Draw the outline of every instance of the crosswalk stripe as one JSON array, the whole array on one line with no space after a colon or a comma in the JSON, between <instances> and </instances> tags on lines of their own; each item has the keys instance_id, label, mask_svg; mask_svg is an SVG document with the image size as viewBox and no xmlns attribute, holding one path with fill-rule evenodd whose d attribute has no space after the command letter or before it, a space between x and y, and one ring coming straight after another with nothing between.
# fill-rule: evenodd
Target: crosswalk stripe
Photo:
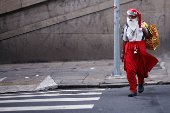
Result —
<instances>
[{"instance_id":1,"label":"crosswalk stripe","mask_svg":"<svg viewBox=\"0 0 170 113\"><path fill-rule=\"evenodd\" d=\"M93 101L99 100L101 98L96 95L101 95L102 93L105 89L88 89L82 90L76 89L78 90L59 90L55 91L39 92L28 93L14 94L9 94L0 95L0 104L10 104L10 106L2 107L0 107L0 112L5 112L26 111L33 111L50 110L60 110L79 109L92 109L94 106L94 102L92 105L91 102ZM87 102L88 101L91 103L83 105L76 105L72 104L68 105L57 105L56 106L56 102L58 102L57 104L61 104L59 102L68 102L66 103L75 102L81 102L79 101L83 102L83 101ZM47 105L48 102L55 102L55 105L51 106L27 106L29 105L24 103L38 103L42 102ZM65 98L61 98L57 96L69 96ZM89 96L84 98L80 97L76 97L78 96ZM20 106L15 106L15 102L16 103L20 104ZM35 97L33 98L28 98L30 97ZM71 97L72 95L73 97L73 98ZM87 92L82 92L85 91ZM40 97L42 98L37 98ZM70 97L72 98L67 98ZM89 97L90 96L92 97ZM23 97L25 98L22 98ZM48 98L49 97L51 98Z\"/></svg>"},{"instance_id":2,"label":"crosswalk stripe","mask_svg":"<svg viewBox=\"0 0 170 113\"><path fill-rule=\"evenodd\" d=\"M47 110L57 110L72 109L92 109L94 105L95 104L90 104L86 105L70 105L56 106L36 106L22 107L0 107L0 112L5 112L14 111L12 112L17 111L32 111Z\"/></svg>"},{"instance_id":3,"label":"crosswalk stripe","mask_svg":"<svg viewBox=\"0 0 170 113\"><path fill-rule=\"evenodd\" d=\"M95 89L87 90L89 89L85 90L87 89L83 90L65 90L51 91L45 92L41 92L27 93L21 93L24 94L38 94L51 93L64 92L69 92L74 91L72 92L85 91L104 91L106 89ZM1 94L6 96L7 95L15 95L13 94Z\"/></svg>"},{"instance_id":4,"label":"crosswalk stripe","mask_svg":"<svg viewBox=\"0 0 170 113\"><path fill-rule=\"evenodd\" d=\"M104 91L106 89L93 89L91 90L59 90L62 91Z\"/></svg>"},{"instance_id":5,"label":"crosswalk stripe","mask_svg":"<svg viewBox=\"0 0 170 113\"><path fill-rule=\"evenodd\" d=\"M86 93L82 93L70 94L58 94L60 93L54 94L50 94L36 95L23 95L9 96L1 96L0 99L5 98L12 98L25 97L37 97L50 96L67 96L80 95L100 95L103 93L101 92L90 92Z\"/></svg>"},{"instance_id":6,"label":"crosswalk stripe","mask_svg":"<svg viewBox=\"0 0 170 113\"><path fill-rule=\"evenodd\" d=\"M0 103L17 103L26 102L24 103L31 102L50 102L65 101L89 101L98 100L101 98L99 97L91 97L89 98L57 98L43 99L30 99L16 100L1 100Z\"/></svg>"}]
</instances>

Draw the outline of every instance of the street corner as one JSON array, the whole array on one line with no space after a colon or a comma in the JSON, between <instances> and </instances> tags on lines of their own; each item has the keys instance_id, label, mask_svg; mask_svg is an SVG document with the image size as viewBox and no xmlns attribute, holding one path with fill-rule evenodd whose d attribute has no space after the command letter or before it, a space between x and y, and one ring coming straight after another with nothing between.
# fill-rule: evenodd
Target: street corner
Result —
<instances>
[{"instance_id":1,"label":"street corner","mask_svg":"<svg viewBox=\"0 0 170 113\"><path fill-rule=\"evenodd\" d=\"M37 75L33 75L31 76L24 76L10 77L6 77L0 78L0 93L9 93L24 92L35 91L44 90L52 88L57 88L57 85L50 76L51 75L43 76Z\"/></svg>"}]
</instances>

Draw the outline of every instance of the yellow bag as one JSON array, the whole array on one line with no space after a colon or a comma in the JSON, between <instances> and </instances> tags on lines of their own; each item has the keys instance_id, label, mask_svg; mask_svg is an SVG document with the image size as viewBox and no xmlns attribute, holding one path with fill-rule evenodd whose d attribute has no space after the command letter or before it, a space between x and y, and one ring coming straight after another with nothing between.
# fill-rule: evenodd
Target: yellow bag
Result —
<instances>
[{"instance_id":1,"label":"yellow bag","mask_svg":"<svg viewBox=\"0 0 170 113\"><path fill-rule=\"evenodd\" d=\"M145 39L146 48L151 50L155 50L160 44L159 39L159 35L157 30L156 25L152 25L148 26L145 22L143 22L148 29L150 33L151 35L152 33L152 37L148 38L150 39Z\"/></svg>"}]
</instances>

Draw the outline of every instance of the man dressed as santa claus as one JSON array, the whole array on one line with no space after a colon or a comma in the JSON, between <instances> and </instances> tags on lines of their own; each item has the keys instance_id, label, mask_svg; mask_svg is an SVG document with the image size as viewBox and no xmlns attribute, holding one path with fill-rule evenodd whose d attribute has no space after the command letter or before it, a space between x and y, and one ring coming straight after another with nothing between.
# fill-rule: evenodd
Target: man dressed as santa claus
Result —
<instances>
[{"instance_id":1,"label":"man dressed as santa claus","mask_svg":"<svg viewBox=\"0 0 170 113\"><path fill-rule=\"evenodd\" d=\"M127 74L127 78L129 82L130 86L130 93L127 95L130 97L136 96L137 94L137 85L136 74L138 78L138 92L141 93L144 91L144 78L147 78L148 76L148 72L157 64L158 60L153 56L147 53L146 54L145 38L147 38L151 37L151 34L150 34L145 26L145 24L141 23L141 14L135 9L129 9L127 12L127 23L124 25L122 33L122 40L123 38L122 45L122 51L121 58L123 63L124 60L124 70L125 70Z\"/></svg>"}]
</instances>

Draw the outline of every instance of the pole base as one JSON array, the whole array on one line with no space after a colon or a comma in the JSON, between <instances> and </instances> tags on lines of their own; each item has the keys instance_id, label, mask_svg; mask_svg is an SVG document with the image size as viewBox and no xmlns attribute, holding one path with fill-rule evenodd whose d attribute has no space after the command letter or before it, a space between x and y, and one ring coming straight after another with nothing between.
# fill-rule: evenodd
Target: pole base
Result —
<instances>
[{"instance_id":1,"label":"pole base","mask_svg":"<svg viewBox=\"0 0 170 113\"><path fill-rule=\"evenodd\" d=\"M112 75L108 78L113 79L111 78L120 79L125 79L126 78L125 75L120 74L122 75L116 75L110 74Z\"/></svg>"}]
</instances>

